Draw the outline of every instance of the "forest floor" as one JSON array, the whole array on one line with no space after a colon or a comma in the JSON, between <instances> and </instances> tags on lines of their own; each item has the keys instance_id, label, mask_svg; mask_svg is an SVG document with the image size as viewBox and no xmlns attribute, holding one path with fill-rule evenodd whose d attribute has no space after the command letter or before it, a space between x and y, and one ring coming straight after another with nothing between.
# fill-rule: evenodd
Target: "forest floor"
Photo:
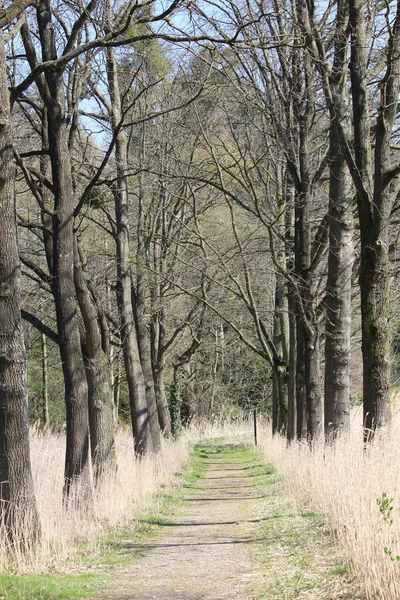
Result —
<instances>
[{"instance_id":1,"label":"forest floor","mask_svg":"<svg viewBox=\"0 0 400 600\"><path fill-rule=\"evenodd\" d=\"M363 600L363 595L358 591L350 566L344 561L341 550L325 531L320 515L295 509L282 492L279 481L272 467L266 466L262 455L245 446L222 441L197 445L194 466L183 488L183 498L167 515L157 521L159 531L155 537L138 542L134 539L117 539L113 546L114 551L124 556L124 566L116 570L111 582L103 590L100 598L110 600L257 600L261 599L288 600L302 599L315 600ZM127 565L126 556L132 553L133 563Z\"/></svg>"}]
</instances>

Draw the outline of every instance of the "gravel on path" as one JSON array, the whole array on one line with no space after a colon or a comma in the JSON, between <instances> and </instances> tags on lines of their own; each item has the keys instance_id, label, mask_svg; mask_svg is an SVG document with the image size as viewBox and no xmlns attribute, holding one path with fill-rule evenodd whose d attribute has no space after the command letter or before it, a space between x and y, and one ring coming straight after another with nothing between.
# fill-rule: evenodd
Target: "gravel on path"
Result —
<instances>
[{"instance_id":1,"label":"gravel on path","mask_svg":"<svg viewBox=\"0 0 400 600\"><path fill-rule=\"evenodd\" d=\"M253 462L232 458L217 452L207 458L204 478L190 486L182 508L169 520L165 520L160 523L165 531L157 540L140 546L145 555L125 573L119 575L120 582L114 581L112 594L108 600L252 600L251 588L257 574L253 572L253 564L249 554L249 546L252 541L252 532L257 525L252 509L257 501L259 492L252 486L250 474ZM133 549L134 544L127 545Z\"/></svg>"}]
</instances>

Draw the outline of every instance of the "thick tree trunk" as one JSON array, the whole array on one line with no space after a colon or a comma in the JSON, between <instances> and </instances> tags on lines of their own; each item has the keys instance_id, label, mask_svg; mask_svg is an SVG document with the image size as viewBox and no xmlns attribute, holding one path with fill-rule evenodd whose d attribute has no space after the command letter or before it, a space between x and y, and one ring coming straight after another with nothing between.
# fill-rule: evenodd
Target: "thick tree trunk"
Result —
<instances>
[{"instance_id":1,"label":"thick tree trunk","mask_svg":"<svg viewBox=\"0 0 400 600\"><path fill-rule=\"evenodd\" d=\"M389 396L390 374L390 335L388 318L389 294L389 270L388 247L383 237L374 240L374 245L363 249L359 281L361 294L362 334L363 371L363 408L365 435L367 440L377 428L389 425L391 418Z\"/></svg>"},{"instance_id":2,"label":"thick tree trunk","mask_svg":"<svg viewBox=\"0 0 400 600\"><path fill-rule=\"evenodd\" d=\"M40 529L35 500L30 461L26 357L21 317L20 272L15 205L15 167L14 163L8 87L6 73L6 62L3 35L0 27L0 240L0 411L0 519L5 523L5 533L11 541L22 541L28 545L38 537Z\"/></svg>"},{"instance_id":3,"label":"thick tree trunk","mask_svg":"<svg viewBox=\"0 0 400 600\"><path fill-rule=\"evenodd\" d=\"M347 68L348 16L348 0L338 0L337 7L335 53L330 83L335 93L335 110L331 112L330 143L329 231L329 249L326 300L325 378L324 403L324 426L326 438L331 439L339 435L348 434L350 426L350 362L352 272L354 259L353 240L353 188L349 171L342 151L338 127L338 121L345 132L349 130L348 102L345 95L347 91L345 85Z\"/></svg>"},{"instance_id":4,"label":"thick tree trunk","mask_svg":"<svg viewBox=\"0 0 400 600\"><path fill-rule=\"evenodd\" d=\"M319 344L318 327L310 332L305 333L305 383L307 399L307 433L308 439L312 442L319 439L323 433L323 415L322 392L320 365L320 349Z\"/></svg>"},{"instance_id":5,"label":"thick tree trunk","mask_svg":"<svg viewBox=\"0 0 400 600\"><path fill-rule=\"evenodd\" d=\"M389 348L390 340L388 322L389 284L390 273L389 256L389 229L391 212L399 190L399 169L393 169L393 164L397 162L397 157L392 155L391 143L398 112L400 61L400 0L396 4L396 12L391 21L386 50L386 68L380 83L380 102L377 114L375 137L371 137L369 96L368 91L369 77L367 72L369 43L365 23L365 4L360 0L349 0L351 43L351 54L350 67L353 113L355 168L349 163L356 188L361 241L361 262L359 279L361 294L363 373L363 398L365 434L366 440L379 427L389 425L391 418L389 394L390 373L389 364Z\"/></svg>"},{"instance_id":6,"label":"thick tree trunk","mask_svg":"<svg viewBox=\"0 0 400 600\"><path fill-rule=\"evenodd\" d=\"M325 378L325 391L324 395L325 411L325 435L329 438L348 433L350 426L350 361L352 273L354 257L353 244L353 192L348 169L343 156L338 147L339 142L333 125L331 129L331 165L329 219L329 251L326 302Z\"/></svg>"},{"instance_id":7,"label":"thick tree trunk","mask_svg":"<svg viewBox=\"0 0 400 600\"><path fill-rule=\"evenodd\" d=\"M46 89L43 96L47 109L48 132L54 199L53 230L53 292L55 300L58 332L65 387L67 434L64 495L68 496L72 484L77 483L87 486L89 479L88 459L89 449L87 387L77 315L77 304L74 285L74 198L66 122L63 74L62 71L46 71ZM49 0L40 0L37 13L43 60L52 60L57 57Z\"/></svg>"},{"instance_id":8,"label":"thick tree trunk","mask_svg":"<svg viewBox=\"0 0 400 600\"><path fill-rule=\"evenodd\" d=\"M127 169L127 144L124 132L122 130L117 134L116 145L116 164L117 176L116 187L114 191L117 228L117 300L121 324L121 340L130 401L135 452L139 454L144 454L153 449L146 395L145 382L141 363L132 302L132 289L131 270L129 258L130 247L129 236L129 211ZM113 131L120 127L121 115L121 103L119 89L117 65L113 48L108 48L107 53L107 75L112 108L111 118Z\"/></svg>"},{"instance_id":9,"label":"thick tree trunk","mask_svg":"<svg viewBox=\"0 0 400 600\"><path fill-rule=\"evenodd\" d=\"M97 308L91 295L83 268L82 261L76 241L74 270L75 286L85 328L85 337L83 347L85 369L88 386L89 424L91 456L95 480L99 481L103 475L116 470L116 459L114 439L113 414L113 399L111 385L111 368L109 359L102 347L102 335Z\"/></svg>"}]
</instances>

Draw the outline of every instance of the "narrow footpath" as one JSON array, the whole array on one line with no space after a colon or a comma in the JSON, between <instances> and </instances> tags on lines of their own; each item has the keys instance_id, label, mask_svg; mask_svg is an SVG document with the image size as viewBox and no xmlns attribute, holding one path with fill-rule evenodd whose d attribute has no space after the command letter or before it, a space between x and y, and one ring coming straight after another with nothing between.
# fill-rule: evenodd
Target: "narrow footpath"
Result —
<instances>
[{"instance_id":1,"label":"narrow footpath","mask_svg":"<svg viewBox=\"0 0 400 600\"><path fill-rule=\"evenodd\" d=\"M350 592L351 579L331 548L332 542L321 532L311 515L302 516L285 506L281 514L278 509L282 499L276 493L276 482L269 489L260 483L274 473L260 462L260 456L241 446L215 445L203 446L200 453L202 477L185 486L185 498L182 504L169 518L159 521L163 532L157 538L142 544L131 541L125 542L125 550L142 554L141 558L126 570L119 572L103 598L111 600L257 600L264 598L279 600L311 599L316 600L358 600L363 598ZM318 539L316 548L306 548L314 539L314 530ZM323 545L329 546L326 554Z\"/></svg>"}]
</instances>

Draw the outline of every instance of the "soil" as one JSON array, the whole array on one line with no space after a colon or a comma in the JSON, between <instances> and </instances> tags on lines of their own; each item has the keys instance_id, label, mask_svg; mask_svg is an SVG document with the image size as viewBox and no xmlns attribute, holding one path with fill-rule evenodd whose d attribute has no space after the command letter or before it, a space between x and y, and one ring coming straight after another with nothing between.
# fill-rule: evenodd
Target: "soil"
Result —
<instances>
[{"instance_id":1,"label":"soil","mask_svg":"<svg viewBox=\"0 0 400 600\"><path fill-rule=\"evenodd\" d=\"M257 574L253 572L254 565L249 552L254 530L257 526L254 509L257 503L259 491L253 487L250 476L252 461L238 460L216 453L210 455L206 462L205 477L187 488L187 496L181 509L169 520L162 521L163 534L157 540L140 546L145 555L125 573L119 575L120 582L113 581L113 596L107 596L107 600L219 600L252 599L251 587Z\"/></svg>"}]
</instances>

